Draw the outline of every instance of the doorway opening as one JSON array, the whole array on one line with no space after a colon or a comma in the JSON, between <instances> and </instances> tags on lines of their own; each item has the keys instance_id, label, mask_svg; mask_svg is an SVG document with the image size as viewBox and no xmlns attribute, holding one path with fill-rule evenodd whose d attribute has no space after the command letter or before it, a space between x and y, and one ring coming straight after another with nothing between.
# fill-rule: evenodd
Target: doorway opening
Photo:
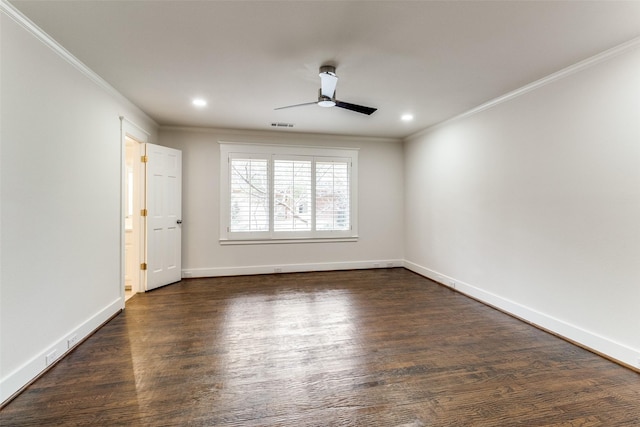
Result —
<instances>
[{"instance_id":1,"label":"doorway opening","mask_svg":"<svg viewBox=\"0 0 640 427\"><path fill-rule=\"evenodd\" d=\"M144 292L142 272L140 268L144 251L144 241L143 237L144 229L141 219L141 207L143 206L144 186L140 160L142 143L126 135L125 140L124 193L124 296L125 302L139 292Z\"/></svg>"}]
</instances>

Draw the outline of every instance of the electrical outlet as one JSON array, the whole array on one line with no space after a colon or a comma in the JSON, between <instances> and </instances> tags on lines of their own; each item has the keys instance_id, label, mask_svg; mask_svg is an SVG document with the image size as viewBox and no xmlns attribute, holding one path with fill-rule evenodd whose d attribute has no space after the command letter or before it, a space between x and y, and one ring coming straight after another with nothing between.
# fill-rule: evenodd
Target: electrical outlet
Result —
<instances>
[{"instance_id":1,"label":"electrical outlet","mask_svg":"<svg viewBox=\"0 0 640 427\"><path fill-rule=\"evenodd\" d=\"M183 274L183 278L189 278L193 277L193 273L190 271L184 271Z\"/></svg>"},{"instance_id":2,"label":"electrical outlet","mask_svg":"<svg viewBox=\"0 0 640 427\"><path fill-rule=\"evenodd\" d=\"M282 273L282 268L280 267L275 267L274 269L274 273Z\"/></svg>"},{"instance_id":3,"label":"electrical outlet","mask_svg":"<svg viewBox=\"0 0 640 427\"><path fill-rule=\"evenodd\" d=\"M78 339L77 334L73 334L73 335L69 337L67 341L68 347L68 349L70 349L76 345L78 341Z\"/></svg>"},{"instance_id":4,"label":"electrical outlet","mask_svg":"<svg viewBox=\"0 0 640 427\"><path fill-rule=\"evenodd\" d=\"M374 268L378 268L380 267L380 263L375 263L373 264Z\"/></svg>"},{"instance_id":5,"label":"electrical outlet","mask_svg":"<svg viewBox=\"0 0 640 427\"><path fill-rule=\"evenodd\" d=\"M53 351L46 355L46 366L48 366L52 364L57 358L57 350L53 350Z\"/></svg>"},{"instance_id":6,"label":"electrical outlet","mask_svg":"<svg viewBox=\"0 0 640 427\"><path fill-rule=\"evenodd\" d=\"M393 262L387 262L386 265L387 268L392 268L393 266Z\"/></svg>"}]
</instances>

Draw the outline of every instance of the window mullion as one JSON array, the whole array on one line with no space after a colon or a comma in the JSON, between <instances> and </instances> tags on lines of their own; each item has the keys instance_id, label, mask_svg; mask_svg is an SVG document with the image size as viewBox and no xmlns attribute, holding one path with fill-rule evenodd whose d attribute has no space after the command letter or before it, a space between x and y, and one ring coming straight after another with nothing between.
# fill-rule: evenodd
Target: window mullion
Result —
<instances>
[{"instance_id":1,"label":"window mullion","mask_svg":"<svg viewBox=\"0 0 640 427\"><path fill-rule=\"evenodd\" d=\"M269 234L273 239L275 227L274 223L275 211L275 186L274 167L275 155L271 155L267 164L269 181L268 183L269 199Z\"/></svg>"},{"instance_id":2,"label":"window mullion","mask_svg":"<svg viewBox=\"0 0 640 427\"><path fill-rule=\"evenodd\" d=\"M316 196L317 198L316 191L316 158L312 156L311 165L311 199L310 203L311 215L311 230L314 235L316 232Z\"/></svg>"},{"instance_id":3,"label":"window mullion","mask_svg":"<svg viewBox=\"0 0 640 427\"><path fill-rule=\"evenodd\" d=\"M232 180L232 174L233 174L231 153L228 153L227 158L227 176L228 182L227 191L228 197L226 198L228 203L226 211L227 219L226 229L228 234L231 230L231 225L232 217L231 213L232 203L231 198L233 181Z\"/></svg>"}]
</instances>

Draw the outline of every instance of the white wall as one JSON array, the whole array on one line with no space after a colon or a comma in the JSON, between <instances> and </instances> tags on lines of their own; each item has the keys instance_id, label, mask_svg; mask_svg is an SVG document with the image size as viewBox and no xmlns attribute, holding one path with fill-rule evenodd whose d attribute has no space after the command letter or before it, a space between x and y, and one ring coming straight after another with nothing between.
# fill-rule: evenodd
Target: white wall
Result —
<instances>
[{"instance_id":1,"label":"white wall","mask_svg":"<svg viewBox=\"0 0 640 427\"><path fill-rule=\"evenodd\" d=\"M183 150L183 271L187 277L239 274L273 273L275 267L282 268L282 272L330 269L371 268L377 262L383 268L388 261L399 267L403 263L403 200L402 143L396 140L344 137L334 137L268 132L162 128L159 135L159 144ZM242 245L219 245L219 200L220 158L218 141L233 142L257 142L299 145L359 148L358 200L359 204L359 238L358 242Z\"/></svg>"},{"instance_id":2,"label":"white wall","mask_svg":"<svg viewBox=\"0 0 640 427\"><path fill-rule=\"evenodd\" d=\"M5 13L0 12L1 38L1 134L0 210L1 214L0 281L0 403L45 369L45 356L55 350L60 357L67 349L67 339L74 334L80 340L121 308L120 240L121 236L121 154L120 115L124 115L154 131L155 125L135 108L82 73Z\"/></svg>"},{"instance_id":3,"label":"white wall","mask_svg":"<svg viewBox=\"0 0 640 427\"><path fill-rule=\"evenodd\" d=\"M624 52L488 109L432 129L405 142L405 254L408 267L525 318L635 367L640 363L640 49L637 43Z\"/></svg>"}]
</instances>

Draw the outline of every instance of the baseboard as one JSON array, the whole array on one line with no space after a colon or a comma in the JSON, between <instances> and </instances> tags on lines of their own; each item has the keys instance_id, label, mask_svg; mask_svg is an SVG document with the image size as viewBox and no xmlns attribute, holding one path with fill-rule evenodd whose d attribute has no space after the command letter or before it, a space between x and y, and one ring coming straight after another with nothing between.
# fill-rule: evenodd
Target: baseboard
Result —
<instances>
[{"instance_id":1,"label":"baseboard","mask_svg":"<svg viewBox=\"0 0 640 427\"><path fill-rule=\"evenodd\" d=\"M67 333L51 345L39 353L21 366L5 376L0 381L0 408L20 392L61 359L76 346L83 341L102 325L110 319L121 310L122 304L122 299L118 298L72 330ZM56 355L47 365L47 355L51 355L55 351Z\"/></svg>"},{"instance_id":2,"label":"baseboard","mask_svg":"<svg viewBox=\"0 0 640 427\"><path fill-rule=\"evenodd\" d=\"M404 267L414 272L451 288L457 291L542 329L593 352L636 371L640 368L640 350L614 341L608 338L569 323L505 298L436 271L405 260Z\"/></svg>"},{"instance_id":3,"label":"baseboard","mask_svg":"<svg viewBox=\"0 0 640 427\"><path fill-rule=\"evenodd\" d=\"M390 260L380 260L360 261L317 263L293 264L282 264L251 266L229 267L199 268L188 268L182 270L182 278L188 278L213 277L228 276L249 275L283 273L323 271L365 269L403 267L405 261L398 259L392 259Z\"/></svg>"}]
</instances>

